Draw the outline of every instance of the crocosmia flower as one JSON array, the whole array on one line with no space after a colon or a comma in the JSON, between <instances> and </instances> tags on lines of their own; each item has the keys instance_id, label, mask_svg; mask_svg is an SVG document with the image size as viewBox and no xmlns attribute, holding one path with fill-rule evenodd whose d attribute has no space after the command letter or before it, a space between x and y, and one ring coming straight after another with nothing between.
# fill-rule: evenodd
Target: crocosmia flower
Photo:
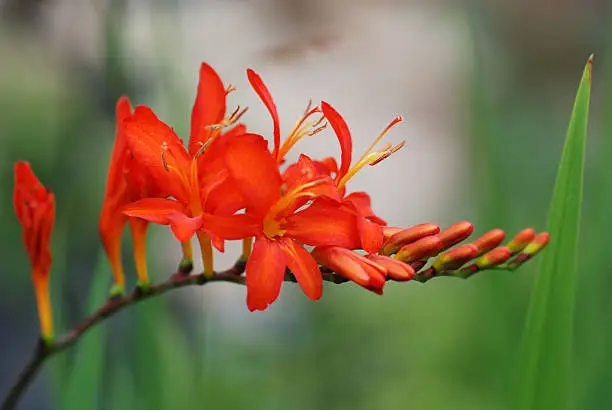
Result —
<instances>
[{"instance_id":1,"label":"crocosmia flower","mask_svg":"<svg viewBox=\"0 0 612 410\"><path fill-rule=\"evenodd\" d=\"M300 184L288 185L283 183L276 159L268 149L266 141L261 136L259 141L237 142L229 146L226 152L226 166L231 177L246 203L246 214L257 220L257 231L252 253L246 264L247 305L250 310L263 310L278 298L286 269L290 268L307 297L313 300L320 299L322 291L322 278L317 264L309 252L304 249L303 244L312 246L333 245L351 249L359 246L359 235L354 214L343 210L338 204L339 197L331 178L314 174L314 180L302 180ZM330 200L316 206L308 206L306 202L323 196Z\"/></svg>"},{"instance_id":2,"label":"crocosmia flower","mask_svg":"<svg viewBox=\"0 0 612 410\"><path fill-rule=\"evenodd\" d=\"M13 198L14 208L18 219L22 227L23 239L31 264L31 274L35 290L42 336L47 341L53 337L53 327L52 314L49 293L49 276L51 264L50 238L53 227L55 214L55 196L43 186L34 174L28 162L20 161L15 164L14 168L15 182Z\"/></svg>"},{"instance_id":3,"label":"crocosmia flower","mask_svg":"<svg viewBox=\"0 0 612 410\"><path fill-rule=\"evenodd\" d=\"M106 189L99 224L99 230L103 245L109 259L115 282L114 292L123 293L125 282L124 272L121 260L121 245L122 233L128 219L122 212L122 207L141 198L166 196L153 182L149 176L147 170L141 167L135 160L132 152L128 147L125 135L125 122L132 114L132 109L128 97L122 96L116 106L116 137L112 152L107 176ZM129 218L129 222L132 235L136 268L140 285L145 286L149 283L146 260L146 234L148 222L138 218Z\"/></svg>"}]
</instances>

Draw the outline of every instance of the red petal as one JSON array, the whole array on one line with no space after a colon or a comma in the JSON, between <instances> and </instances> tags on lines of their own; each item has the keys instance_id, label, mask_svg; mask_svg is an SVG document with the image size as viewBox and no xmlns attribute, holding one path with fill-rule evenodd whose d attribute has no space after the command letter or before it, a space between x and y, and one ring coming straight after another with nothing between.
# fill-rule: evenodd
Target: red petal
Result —
<instances>
[{"instance_id":1,"label":"red petal","mask_svg":"<svg viewBox=\"0 0 612 410\"><path fill-rule=\"evenodd\" d=\"M123 209L123 213L128 216L140 218L155 223L163 225L169 225L177 240L183 242L191 238L195 232L202 228L203 219L201 215L194 218L185 215L185 210L183 205L176 201L167 199L157 198L146 198L127 205Z\"/></svg>"},{"instance_id":2,"label":"red petal","mask_svg":"<svg viewBox=\"0 0 612 410\"><path fill-rule=\"evenodd\" d=\"M363 216L380 225L386 225L386 222L382 219L375 215L371 207L371 199L369 195L365 192L354 192L345 197L344 201L349 202L353 205L357 212Z\"/></svg>"},{"instance_id":3,"label":"red petal","mask_svg":"<svg viewBox=\"0 0 612 410\"><path fill-rule=\"evenodd\" d=\"M327 245L334 245L351 249L360 248L360 237L357 228L355 215L349 212L344 211L330 201L316 201L313 205L287 218L286 231L286 235L295 239L305 244L314 246Z\"/></svg>"},{"instance_id":4,"label":"red petal","mask_svg":"<svg viewBox=\"0 0 612 410\"><path fill-rule=\"evenodd\" d=\"M361 246L362 249L369 253L376 253L382 248L383 240L383 234L382 227L375 223L369 221L363 217L359 216L357 218L357 224L358 230L360 234Z\"/></svg>"},{"instance_id":5,"label":"red petal","mask_svg":"<svg viewBox=\"0 0 612 410\"><path fill-rule=\"evenodd\" d=\"M318 265L309 252L292 240L286 240L282 242L282 247L287 259L287 265L294 275L307 297L312 300L318 300L322 294L322 277Z\"/></svg>"},{"instance_id":6,"label":"red petal","mask_svg":"<svg viewBox=\"0 0 612 410\"><path fill-rule=\"evenodd\" d=\"M225 87L221 79L213 68L206 63L202 63L199 74L199 80L196 98L193 106L191 118L191 127L189 143L189 152L193 157L200 148L202 143L206 142L210 135L210 131L205 128L206 126L220 123L222 121L226 111L226 92Z\"/></svg>"},{"instance_id":7,"label":"red petal","mask_svg":"<svg viewBox=\"0 0 612 410\"><path fill-rule=\"evenodd\" d=\"M268 110L273 120L273 124L274 128L273 132L274 138L274 143L273 158L277 159L280 146L280 127L277 109L269 90L263 82L260 76L251 69L247 69L247 73L248 79L251 85L262 101Z\"/></svg>"},{"instance_id":8,"label":"red petal","mask_svg":"<svg viewBox=\"0 0 612 410\"><path fill-rule=\"evenodd\" d=\"M217 236L222 239L229 240L237 240L255 236L261 234L261 224L250 215L246 214L228 215L230 216L220 215L214 215L204 214L202 217L202 228L208 232L213 236Z\"/></svg>"},{"instance_id":9,"label":"red petal","mask_svg":"<svg viewBox=\"0 0 612 410\"><path fill-rule=\"evenodd\" d=\"M247 262L246 269L247 305L250 311L259 310L264 310L278 298L283 280L286 267L287 266L285 254L276 242L271 241L264 236L256 237L252 253Z\"/></svg>"},{"instance_id":10,"label":"red petal","mask_svg":"<svg viewBox=\"0 0 612 410\"><path fill-rule=\"evenodd\" d=\"M157 118L150 108L139 106L131 117L125 121L125 130L127 142L139 166L147 171L160 189L179 200L187 202L188 197L187 188L181 178L181 174L188 175L191 159L184 147L180 138L175 134L173 130ZM162 152L164 157L167 167L165 167L162 158Z\"/></svg>"},{"instance_id":11,"label":"red petal","mask_svg":"<svg viewBox=\"0 0 612 410\"><path fill-rule=\"evenodd\" d=\"M339 141L341 150L341 165L335 180L338 181L348 172L350 166L352 154L352 138L348 126L342 116L329 104L323 101L321 104L321 108L324 115L331 125Z\"/></svg>"},{"instance_id":12,"label":"red petal","mask_svg":"<svg viewBox=\"0 0 612 410\"><path fill-rule=\"evenodd\" d=\"M280 197L281 187L281 177L276 162L264 144L250 141L238 141L228 146L225 158L227 168L237 188L241 193L248 206L248 210L262 217ZM260 142L265 142L261 136Z\"/></svg>"}]
</instances>

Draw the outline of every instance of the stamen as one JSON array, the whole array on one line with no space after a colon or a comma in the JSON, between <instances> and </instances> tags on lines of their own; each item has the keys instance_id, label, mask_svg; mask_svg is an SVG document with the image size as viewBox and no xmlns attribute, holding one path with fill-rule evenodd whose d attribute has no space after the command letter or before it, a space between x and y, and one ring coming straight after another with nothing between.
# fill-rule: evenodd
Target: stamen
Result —
<instances>
[{"instance_id":1,"label":"stamen","mask_svg":"<svg viewBox=\"0 0 612 410\"><path fill-rule=\"evenodd\" d=\"M232 92L236 91L237 89L234 85L230 83L226 88L225 93L226 96L230 94Z\"/></svg>"},{"instance_id":2,"label":"stamen","mask_svg":"<svg viewBox=\"0 0 612 410\"><path fill-rule=\"evenodd\" d=\"M320 108L317 106L311 109L312 103L312 98L307 106L304 114L296 123L286 139L283 143L279 151L277 159L278 162L282 162L285 156L288 152L298 141L304 137L313 135L323 130L326 126L319 126L325 119L323 115L315 121L305 122L308 118L317 113L320 113Z\"/></svg>"},{"instance_id":3,"label":"stamen","mask_svg":"<svg viewBox=\"0 0 612 410\"><path fill-rule=\"evenodd\" d=\"M351 178L360 170L367 165L373 166L379 163L400 149L405 145L405 141L403 141L394 147L391 143L387 144L382 150L372 152L373 148L388 131L394 126L403 120L402 116L397 116L388 124L366 151L352 167L346 173L337 184L338 189L342 189Z\"/></svg>"},{"instance_id":4,"label":"stamen","mask_svg":"<svg viewBox=\"0 0 612 410\"><path fill-rule=\"evenodd\" d=\"M365 152L359 159L358 162L362 161L373 149L375 146L390 129L394 126L400 122L404 121L403 120L402 116L397 116L390 122L374 141Z\"/></svg>"}]
</instances>

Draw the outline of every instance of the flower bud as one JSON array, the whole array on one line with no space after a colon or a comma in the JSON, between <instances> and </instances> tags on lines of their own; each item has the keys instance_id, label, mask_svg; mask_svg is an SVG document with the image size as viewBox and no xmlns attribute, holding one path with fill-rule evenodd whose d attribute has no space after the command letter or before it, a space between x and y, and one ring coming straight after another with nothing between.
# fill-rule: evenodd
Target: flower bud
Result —
<instances>
[{"instance_id":1,"label":"flower bud","mask_svg":"<svg viewBox=\"0 0 612 410\"><path fill-rule=\"evenodd\" d=\"M487 253L476 260L475 264L479 270L483 270L491 268L499 265L507 261L511 257L512 253L509 248L504 246L495 249Z\"/></svg>"},{"instance_id":2,"label":"flower bud","mask_svg":"<svg viewBox=\"0 0 612 410\"><path fill-rule=\"evenodd\" d=\"M465 221L454 224L437 235L443 243L443 249L447 249L456 244L461 242L469 237L472 233L474 229L473 225L469 222Z\"/></svg>"},{"instance_id":3,"label":"flower bud","mask_svg":"<svg viewBox=\"0 0 612 410\"><path fill-rule=\"evenodd\" d=\"M527 228L518 233L506 246L514 254L515 254L523 250L535 237L535 230L532 228Z\"/></svg>"},{"instance_id":4,"label":"flower bud","mask_svg":"<svg viewBox=\"0 0 612 410\"><path fill-rule=\"evenodd\" d=\"M550 240L550 235L545 232L539 234L524 248L523 253L530 255L532 257L538 253L548 244Z\"/></svg>"},{"instance_id":5,"label":"flower bud","mask_svg":"<svg viewBox=\"0 0 612 410\"><path fill-rule=\"evenodd\" d=\"M384 255L391 255L397 253L399 249L406 245L428 236L434 235L440 232L439 226L431 223L423 223L406 229L402 229L385 240L381 253Z\"/></svg>"},{"instance_id":6,"label":"flower bud","mask_svg":"<svg viewBox=\"0 0 612 410\"><path fill-rule=\"evenodd\" d=\"M479 254L483 254L495 248L501 244L505 238L505 232L500 229L493 229L475 240L471 243L478 248Z\"/></svg>"},{"instance_id":7,"label":"flower bud","mask_svg":"<svg viewBox=\"0 0 612 410\"><path fill-rule=\"evenodd\" d=\"M386 268L387 272L389 278L395 281L407 281L412 279L415 274L415 270L411 266L407 264L390 257L381 255L374 254L370 254L365 256L368 259Z\"/></svg>"},{"instance_id":8,"label":"flower bud","mask_svg":"<svg viewBox=\"0 0 612 410\"><path fill-rule=\"evenodd\" d=\"M434 256L443 248L443 244L441 240L438 236L427 236L414 242L404 246L399 250L395 256L395 259L408 263L422 259Z\"/></svg>"},{"instance_id":9,"label":"flower bud","mask_svg":"<svg viewBox=\"0 0 612 410\"><path fill-rule=\"evenodd\" d=\"M442 254L433 262L432 266L437 272L444 271L454 270L459 268L469 261L478 256L479 250L474 244L463 244Z\"/></svg>"}]
</instances>

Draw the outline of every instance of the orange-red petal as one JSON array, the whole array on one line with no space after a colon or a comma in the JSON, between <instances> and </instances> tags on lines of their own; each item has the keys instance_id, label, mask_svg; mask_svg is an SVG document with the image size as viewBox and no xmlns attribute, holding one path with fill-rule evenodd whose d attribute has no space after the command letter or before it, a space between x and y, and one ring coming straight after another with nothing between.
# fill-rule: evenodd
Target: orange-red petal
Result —
<instances>
[{"instance_id":1,"label":"orange-red petal","mask_svg":"<svg viewBox=\"0 0 612 410\"><path fill-rule=\"evenodd\" d=\"M228 171L235 184L236 188L240 191L249 211L259 216L263 216L280 197L282 183L277 163L268 150L261 136L258 144L253 141L237 141L229 145L226 151L225 160Z\"/></svg>"},{"instance_id":2,"label":"orange-red petal","mask_svg":"<svg viewBox=\"0 0 612 410\"><path fill-rule=\"evenodd\" d=\"M128 145L140 167L147 169L151 177L160 189L180 201L187 202L189 197L187 184L183 177L188 174L191 161L191 158L185 149L182 141L171 128L161 121L157 117L148 107L138 106L130 118L125 121L125 132Z\"/></svg>"},{"instance_id":3,"label":"orange-red petal","mask_svg":"<svg viewBox=\"0 0 612 410\"><path fill-rule=\"evenodd\" d=\"M303 247L292 240L285 240L281 242L281 246L286 255L287 265L294 275L307 297L312 300L318 300L322 294L322 277L317 263L310 254Z\"/></svg>"},{"instance_id":4,"label":"orange-red petal","mask_svg":"<svg viewBox=\"0 0 612 410\"><path fill-rule=\"evenodd\" d=\"M226 92L225 87L221 79L214 69L206 63L202 63L199 74L199 79L196 97L192 111L189 145L189 152L192 156L196 154L201 147L209 138L210 134L210 130L206 129L207 126L220 123L223 119L226 111Z\"/></svg>"},{"instance_id":5,"label":"orange-red petal","mask_svg":"<svg viewBox=\"0 0 612 410\"><path fill-rule=\"evenodd\" d=\"M324 115L334 130L339 142L341 150L341 164L336 177L336 181L339 181L348 171L350 166L352 154L352 138L348 126L342 116L330 105L326 102L322 101L321 104L321 108Z\"/></svg>"},{"instance_id":6,"label":"orange-red petal","mask_svg":"<svg viewBox=\"0 0 612 410\"><path fill-rule=\"evenodd\" d=\"M285 254L277 242L269 240L264 235L256 238L251 255L248 260L246 266L247 306L250 311L259 310L264 310L278 298L284 277L287 263Z\"/></svg>"},{"instance_id":7,"label":"orange-red petal","mask_svg":"<svg viewBox=\"0 0 612 410\"><path fill-rule=\"evenodd\" d=\"M280 127L279 118L276 106L270 93L267 87L262 80L260 76L251 69L247 69L247 76L251 85L262 101L268 110L273 120L273 126L274 146L272 155L275 160L277 159L280 147Z\"/></svg>"},{"instance_id":8,"label":"orange-red petal","mask_svg":"<svg viewBox=\"0 0 612 410\"><path fill-rule=\"evenodd\" d=\"M146 198L127 205L123 209L123 213L128 216L139 218L155 223L163 225L169 225L177 240L182 242L191 238L195 232L202 228L203 221L201 216L193 218L186 215L184 207L181 203L173 200L158 198Z\"/></svg>"},{"instance_id":9,"label":"orange-red petal","mask_svg":"<svg viewBox=\"0 0 612 410\"><path fill-rule=\"evenodd\" d=\"M361 241L354 214L347 212L336 206L330 201L316 201L314 204L304 210L290 216L286 219L286 235L310 246L333 245L351 249L360 248Z\"/></svg>"}]
</instances>

